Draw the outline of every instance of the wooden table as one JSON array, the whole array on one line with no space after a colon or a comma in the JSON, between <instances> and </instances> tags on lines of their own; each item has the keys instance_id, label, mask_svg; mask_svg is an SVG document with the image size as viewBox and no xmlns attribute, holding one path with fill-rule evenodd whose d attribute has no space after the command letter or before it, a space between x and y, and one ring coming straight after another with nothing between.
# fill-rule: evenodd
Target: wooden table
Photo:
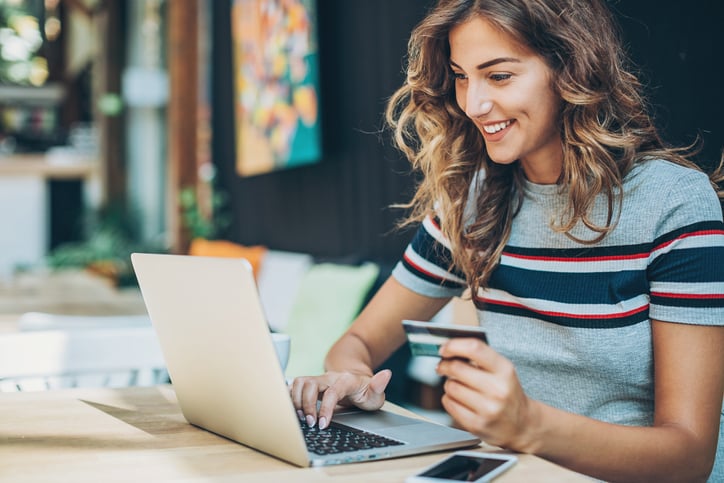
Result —
<instances>
[{"instance_id":1,"label":"wooden table","mask_svg":"<svg viewBox=\"0 0 724 483\"><path fill-rule=\"evenodd\" d=\"M196 482L333 482L403 482L405 477L442 458L442 453L414 457L320 468L299 468L190 425L183 418L171 385L140 388L110 389L83 389L0 394L0 480L18 483L35 482L162 482L173 481ZM577 482L590 480L534 456L519 455L519 463L496 481L505 482Z\"/></svg>"},{"instance_id":2,"label":"wooden table","mask_svg":"<svg viewBox=\"0 0 724 483\"><path fill-rule=\"evenodd\" d=\"M15 274L11 279L0 280L0 332L15 331L17 319L25 312L43 312L64 315L105 316L124 315L142 315L147 313L138 287L117 289L107 279L84 270L69 269L49 272L27 272Z\"/></svg>"}]
</instances>

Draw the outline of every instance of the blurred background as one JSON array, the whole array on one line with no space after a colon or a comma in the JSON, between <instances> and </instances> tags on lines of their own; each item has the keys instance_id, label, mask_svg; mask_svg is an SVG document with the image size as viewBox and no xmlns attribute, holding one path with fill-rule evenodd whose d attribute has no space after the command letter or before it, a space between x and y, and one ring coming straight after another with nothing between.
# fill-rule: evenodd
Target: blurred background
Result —
<instances>
[{"instance_id":1,"label":"blurred background","mask_svg":"<svg viewBox=\"0 0 724 483\"><path fill-rule=\"evenodd\" d=\"M412 234L393 229L402 213L388 206L409 199L416 181L382 129L382 113L386 99L402 81L406 41L410 31L432 2L417 0L322 0L302 2L314 26L318 103L319 153L315 162L243 177L237 167L238 155L232 15L234 0L0 0L0 222L3 226L0 271L5 277L17 270L40 265L91 264L113 256L105 250L116 250L122 258L130 248L183 252L196 235L310 254L316 257L366 259L393 264ZM724 146L721 77L723 7L718 1L612 0L633 58L640 66L660 126L669 142L686 145L699 137L704 141L699 163L711 167Z\"/></svg>"}]
</instances>

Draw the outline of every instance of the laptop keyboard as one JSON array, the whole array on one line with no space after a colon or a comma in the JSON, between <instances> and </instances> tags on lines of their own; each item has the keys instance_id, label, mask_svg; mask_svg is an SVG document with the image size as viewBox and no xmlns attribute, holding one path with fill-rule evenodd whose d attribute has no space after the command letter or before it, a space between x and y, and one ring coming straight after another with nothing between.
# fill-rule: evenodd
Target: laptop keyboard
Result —
<instances>
[{"instance_id":1,"label":"laptop keyboard","mask_svg":"<svg viewBox=\"0 0 724 483\"><path fill-rule=\"evenodd\" d=\"M321 455L325 455L353 451L392 446L402 445L403 442L392 439L376 434L370 433L333 422L327 428L320 430L318 426L310 427L302 421L301 425L306 443L309 451Z\"/></svg>"}]
</instances>

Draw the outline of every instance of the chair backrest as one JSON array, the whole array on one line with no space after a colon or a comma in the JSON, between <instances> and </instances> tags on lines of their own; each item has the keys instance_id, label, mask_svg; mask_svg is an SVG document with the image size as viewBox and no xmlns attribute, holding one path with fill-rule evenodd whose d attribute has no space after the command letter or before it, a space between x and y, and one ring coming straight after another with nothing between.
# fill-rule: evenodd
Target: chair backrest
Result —
<instances>
[{"instance_id":1,"label":"chair backrest","mask_svg":"<svg viewBox=\"0 0 724 483\"><path fill-rule=\"evenodd\" d=\"M168 378L163 357L153 328L140 326L57 330L40 330L0 334L0 392L54 389L68 387L82 387L150 385L165 382Z\"/></svg>"}]
</instances>

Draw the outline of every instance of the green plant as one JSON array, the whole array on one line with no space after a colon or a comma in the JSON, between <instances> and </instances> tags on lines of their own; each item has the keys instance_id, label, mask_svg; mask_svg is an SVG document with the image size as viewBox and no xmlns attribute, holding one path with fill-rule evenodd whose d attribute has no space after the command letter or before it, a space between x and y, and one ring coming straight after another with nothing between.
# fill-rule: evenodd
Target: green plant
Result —
<instances>
[{"instance_id":1,"label":"green plant","mask_svg":"<svg viewBox=\"0 0 724 483\"><path fill-rule=\"evenodd\" d=\"M88 237L82 241L66 243L55 248L46 258L46 262L49 267L54 269L73 268L89 269L109 278L120 286L135 285L136 281L130 261L130 255L134 252L153 252L158 253L166 251L165 247L147 243L138 242L133 232L129 218L124 211L116 208L108 208L95 216L90 228Z\"/></svg>"},{"instance_id":2,"label":"green plant","mask_svg":"<svg viewBox=\"0 0 724 483\"><path fill-rule=\"evenodd\" d=\"M179 197L179 203L182 210L182 218L184 226L188 231L191 238L216 239L230 225L230 217L223 210L226 204L227 198L223 192L218 191L214 191L211 198L211 214L207 215L202 211L199 204L196 190L191 187L187 187L181 190Z\"/></svg>"}]
</instances>

